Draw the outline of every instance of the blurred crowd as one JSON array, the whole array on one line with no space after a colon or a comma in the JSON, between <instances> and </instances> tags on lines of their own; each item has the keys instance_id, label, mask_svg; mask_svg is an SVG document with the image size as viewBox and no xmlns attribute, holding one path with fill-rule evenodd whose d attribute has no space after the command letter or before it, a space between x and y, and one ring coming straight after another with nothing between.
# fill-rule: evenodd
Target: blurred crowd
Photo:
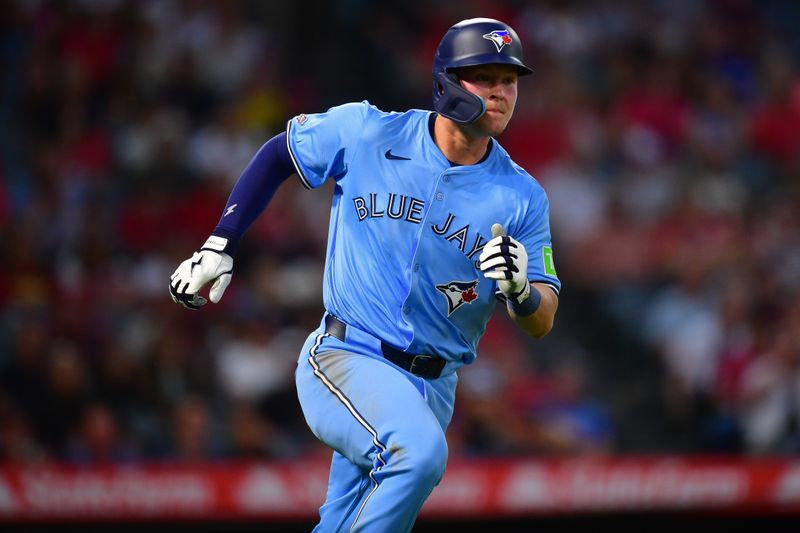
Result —
<instances>
[{"instance_id":1,"label":"blurred crowd","mask_svg":"<svg viewBox=\"0 0 800 533\"><path fill-rule=\"evenodd\" d=\"M461 371L454 421L447 432L452 456L665 453L800 453L800 31L800 7L793 1L704 0L485 1L405 3L356 0L285 2L206 0L21 0L4 3L0 25L0 461L27 463L53 458L73 462L160 460L187 461L246 458L288 459L326 452L306 427L295 396L293 370L302 342L322 317L321 284L331 188L309 192L293 180L286 183L240 245L232 284L221 303L193 313L173 304L167 290L169 275L214 229L231 187L252 155L294 115L365 99L385 110L430 107L430 68L433 51L446 28L476 14L507 20L520 34L535 75L521 80L517 113L499 142L544 186L549 195L556 266L564 286L555 329L541 342L526 338L498 311L481 343L477 362Z\"/></svg>"}]
</instances>

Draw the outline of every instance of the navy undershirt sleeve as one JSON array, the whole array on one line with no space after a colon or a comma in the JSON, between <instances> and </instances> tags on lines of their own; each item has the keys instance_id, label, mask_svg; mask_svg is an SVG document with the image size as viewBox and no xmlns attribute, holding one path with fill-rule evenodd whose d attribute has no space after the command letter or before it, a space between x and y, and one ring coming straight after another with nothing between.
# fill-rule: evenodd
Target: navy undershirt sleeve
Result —
<instances>
[{"instance_id":1,"label":"navy undershirt sleeve","mask_svg":"<svg viewBox=\"0 0 800 533\"><path fill-rule=\"evenodd\" d=\"M254 156L242 173L231 192L220 220L212 234L228 239L228 244L224 251L233 257L244 233L264 210L280 185L296 171L289 152L286 140L286 132L282 132L265 143Z\"/></svg>"}]
</instances>

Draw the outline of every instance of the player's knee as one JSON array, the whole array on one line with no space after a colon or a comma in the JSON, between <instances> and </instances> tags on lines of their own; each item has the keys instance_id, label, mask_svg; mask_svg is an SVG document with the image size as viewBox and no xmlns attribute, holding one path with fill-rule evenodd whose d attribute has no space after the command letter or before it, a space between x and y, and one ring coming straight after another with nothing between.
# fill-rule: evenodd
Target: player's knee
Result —
<instances>
[{"instance_id":1,"label":"player's knee","mask_svg":"<svg viewBox=\"0 0 800 533\"><path fill-rule=\"evenodd\" d=\"M427 479L433 485L437 484L443 476L448 458L448 449L446 440L443 434L440 433L417 440L414 444L409 446L408 451L410 467L418 478L423 479Z\"/></svg>"}]
</instances>

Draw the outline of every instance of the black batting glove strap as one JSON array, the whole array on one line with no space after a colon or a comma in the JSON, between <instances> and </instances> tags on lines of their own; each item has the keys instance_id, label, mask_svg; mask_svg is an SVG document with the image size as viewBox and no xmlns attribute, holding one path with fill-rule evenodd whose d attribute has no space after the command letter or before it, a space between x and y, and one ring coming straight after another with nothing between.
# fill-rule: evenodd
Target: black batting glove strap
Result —
<instances>
[{"instance_id":1,"label":"black batting glove strap","mask_svg":"<svg viewBox=\"0 0 800 533\"><path fill-rule=\"evenodd\" d=\"M483 262L487 262L498 257L503 258L505 270L504 274L506 280L511 280L513 277L513 273L519 272L519 269L515 263L515 260L518 259L518 255L514 251L517 247L516 243L511 242L509 236L503 236L499 252L486 257ZM520 291L517 295L521 294L525 291Z\"/></svg>"},{"instance_id":2,"label":"black batting glove strap","mask_svg":"<svg viewBox=\"0 0 800 533\"><path fill-rule=\"evenodd\" d=\"M513 274L519 272L519 269L513 261L517 257L512 255L495 254L488 257L485 261L493 259L497 257L502 257L505 263L494 268L505 267L504 274L506 280L512 280Z\"/></svg>"},{"instance_id":3,"label":"black batting glove strap","mask_svg":"<svg viewBox=\"0 0 800 533\"><path fill-rule=\"evenodd\" d=\"M197 310L203 305L199 302L205 299L195 294L187 294L186 291L189 285L189 281L182 283L177 274L173 274L170 285L170 293L174 302L179 304L188 309Z\"/></svg>"},{"instance_id":4,"label":"black batting glove strap","mask_svg":"<svg viewBox=\"0 0 800 533\"><path fill-rule=\"evenodd\" d=\"M510 237L504 235L501 239L500 251L500 255L517 257L517 255L512 253L512 248L516 249L517 245L511 241Z\"/></svg>"}]
</instances>

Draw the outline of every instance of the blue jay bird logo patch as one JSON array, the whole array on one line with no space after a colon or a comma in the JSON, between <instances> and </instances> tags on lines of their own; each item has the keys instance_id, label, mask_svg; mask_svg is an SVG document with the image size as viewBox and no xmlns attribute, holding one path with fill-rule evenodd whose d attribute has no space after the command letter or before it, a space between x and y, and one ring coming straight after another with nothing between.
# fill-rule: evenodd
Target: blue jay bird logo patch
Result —
<instances>
[{"instance_id":1,"label":"blue jay bird logo patch","mask_svg":"<svg viewBox=\"0 0 800 533\"><path fill-rule=\"evenodd\" d=\"M476 280L467 282L459 281L453 281L446 284L436 285L436 289L442 293L446 297L448 304L448 316L450 316L453 312L464 304L468 304L479 297L475 290L480 280Z\"/></svg>"},{"instance_id":2,"label":"blue jay bird logo patch","mask_svg":"<svg viewBox=\"0 0 800 533\"><path fill-rule=\"evenodd\" d=\"M513 42L508 30L496 30L482 36L484 38L493 42L499 52L505 47L503 46L509 45Z\"/></svg>"}]
</instances>

